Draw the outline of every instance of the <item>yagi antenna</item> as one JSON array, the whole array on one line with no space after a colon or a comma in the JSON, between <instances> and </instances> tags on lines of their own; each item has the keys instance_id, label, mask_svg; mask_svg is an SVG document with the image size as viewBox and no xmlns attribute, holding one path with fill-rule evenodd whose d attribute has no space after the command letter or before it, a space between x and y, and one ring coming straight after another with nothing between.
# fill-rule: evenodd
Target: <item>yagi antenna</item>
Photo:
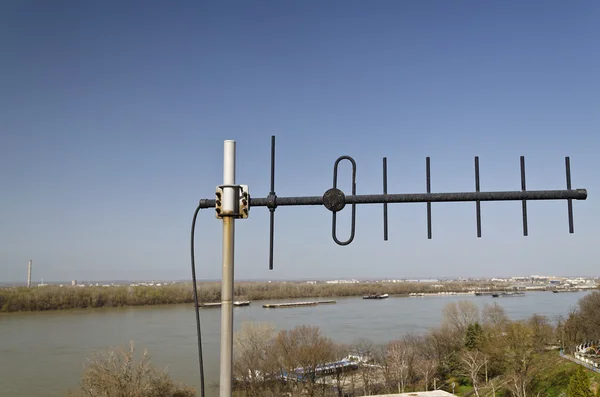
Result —
<instances>
[{"instance_id":1,"label":"yagi antenna","mask_svg":"<svg viewBox=\"0 0 600 397\"><path fill-rule=\"evenodd\" d=\"M248 185L239 185L235 183L235 141L224 141L224 183L216 188L216 199L201 199L194 217L193 226L199 209L214 208L218 219L223 219L223 271L221 295L221 352L220 397L231 397L232 387L233 302L234 234L234 220L247 218L252 207L267 207L270 212L269 269L273 269L274 233L275 210L282 206L300 206L321 205L332 212L332 237L335 243L343 246L348 245L354 240L356 225L356 207L360 204L383 204L383 239L388 241L388 203L427 203L427 238L432 240L432 203L443 202L475 202L477 237L481 237L481 201L522 201L523 235L528 236L527 201L540 200L566 200L568 204L568 213L569 233L574 233L572 200L584 200L588 197L585 189L571 189L570 157L565 157L566 179L566 190L526 190L525 157L520 157L521 191L506 191L484 192L480 191L479 157L474 158L475 178L475 192L459 192L431 193L431 161L427 156L425 164L426 184L426 193L389 194L387 190L387 158L383 157L383 194L356 195L356 163L351 156L341 156L334 162L332 187L319 196L278 197L275 192L275 136L271 136L271 175L269 196L262 198L250 198ZM337 228L337 214L347 206L351 206L351 218L350 235L347 240L339 240ZM349 195L338 188L338 166L343 161L348 161L352 165L351 190ZM197 323L199 328L199 316L196 311ZM192 259L192 269L196 268ZM193 233L192 235L192 254L193 252ZM198 331L200 349L200 332ZM195 269L192 276L195 280Z\"/></svg>"},{"instance_id":2,"label":"yagi antenna","mask_svg":"<svg viewBox=\"0 0 600 397\"><path fill-rule=\"evenodd\" d=\"M323 205L332 212L332 237L335 243L343 246L348 245L354 240L356 225L356 205L361 204L383 204L383 240L388 241L388 203L427 203L427 238L432 240L432 202L476 202L476 228L477 238L482 236L481 217L481 201L522 201L523 235L528 237L527 201L540 200L566 200L568 204L568 217L569 233L574 233L572 200L584 200L588 197L586 189L571 189L570 157L565 157L566 179L567 190L526 190L524 155L520 157L521 191L508 191L480 192L479 156L474 158L475 183L475 192L459 192L431 193L431 158L426 156L426 193L388 194L387 187L387 158L383 157L383 194L356 195L356 172L357 168L355 160L349 156L341 156L335 161L333 171L333 186L321 196L278 197L275 192L275 136L271 136L271 174L269 195L264 198L250 198L247 186L238 185L222 186L218 189L228 188L236 190L240 199L239 208L241 212L228 215L219 214L222 209L219 197L222 192L217 192L217 200L206 199L200 200L200 208L216 208L218 219L227 216L237 218L246 218L251 207L267 207L270 212L269 269L273 269L274 231L275 210L281 206L298 206ZM344 209L347 204L351 206L351 218L350 235L347 240L339 240L336 227L337 213ZM352 166L351 187L351 194L347 195L338 187L338 165L346 159Z\"/></svg>"}]
</instances>

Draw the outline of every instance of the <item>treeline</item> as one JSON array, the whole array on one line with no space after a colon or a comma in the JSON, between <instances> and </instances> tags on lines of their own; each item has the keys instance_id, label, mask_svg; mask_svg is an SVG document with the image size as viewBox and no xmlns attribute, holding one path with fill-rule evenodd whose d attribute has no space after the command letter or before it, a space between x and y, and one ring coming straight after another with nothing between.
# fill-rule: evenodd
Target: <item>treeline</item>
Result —
<instances>
[{"instance_id":1,"label":"treeline","mask_svg":"<svg viewBox=\"0 0 600 397\"><path fill-rule=\"evenodd\" d=\"M431 283L419 282L378 282L344 283L335 284L331 283L320 283L314 284L294 282L278 282L266 283L244 282L235 284L235 294L251 300L259 300L312 297L339 297L360 296L372 293L396 295L407 295L411 293L463 292L471 291L476 288L487 288L491 290L499 290L505 288L504 284L499 287L490 283L458 282Z\"/></svg>"},{"instance_id":2,"label":"treeline","mask_svg":"<svg viewBox=\"0 0 600 397\"><path fill-rule=\"evenodd\" d=\"M246 323L235 336L234 363L237 396L257 396L357 396L430 390L436 387L459 395L524 397L531 396L580 396L594 396L593 388L600 394L599 377L588 371L582 377L577 365L560 357L557 350L561 343L562 326L555 327L547 317L536 315L524 321L510 321L501 307L495 303L480 310L473 302L461 301L448 304L444 309L442 324L423 335L409 334L382 345L377 345L363 339L347 346L339 345L322 335L318 328L306 326L276 332L270 325ZM354 369L336 372L327 376L316 376L314 371L317 365L353 356L367 358ZM305 376L297 381L282 382L281 373L291 373L299 367L306 368ZM600 311L590 313L594 318L590 323L600 320ZM594 299L600 299L600 292L593 292Z\"/></svg>"},{"instance_id":3,"label":"treeline","mask_svg":"<svg viewBox=\"0 0 600 397\"><path fill-rule=\"evenodd\" d=\"M572 310L565 318L560 318L558 322L557 332L564 342L565 351L569 352L573 352L573 348L578 344L589 341L600 341L600 292L593 292L580 299L577 307Z\"/></svg>"},{"instance_id":4,"label":"treeline","mask_svg":"<svg viewBox=\"0 0 600 397\"><path fill-rule=\"evenodd\" d=\"M0 289L0 312L56 310L78 308L90 308L188 303L194 302L191 282L158 286L130 286L96 287L49 286L29 288L22 287ZM495 288L489 285L470 283L444 283L442 288L436 287L431 283L412 283L408 282L396 283L313 284L294 282L237 282L234 287L235 300L259 300L320 297L340 297L359 296L371 293L398 295L406 295L411 293L452 292L461 292L468 291L476 287ZM219 302L221 285L217 282L198 283L199 302Z\"/></svg>"},{"instance_id":5,"label":"treeline","mask_svg":"<svg viewBox=\"0 0 600 397\"><path fill-rule=\"evenodd\" d=\"M143 286L133 287L68 287L48 286L36 288L22 288L0 289L0 312L60 310L63 309L113 307L183 303L192 302L191 286L179 285L161 287L147 287Z\"/></svg>"}]
</instances>

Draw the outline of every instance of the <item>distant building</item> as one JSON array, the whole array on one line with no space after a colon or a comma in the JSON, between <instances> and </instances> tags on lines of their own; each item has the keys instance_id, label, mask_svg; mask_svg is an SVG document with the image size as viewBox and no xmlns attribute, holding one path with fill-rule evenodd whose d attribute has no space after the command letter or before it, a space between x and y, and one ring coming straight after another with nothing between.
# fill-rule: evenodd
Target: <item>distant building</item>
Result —
<instances>
[{"instance_id":1,"label":"distant building","mask_svg":"<svg viewBox=\"0 0 600 397\"><path fill-rule=\"evenodd\" d=\"M514 284L509 287L515 290L524 290L528 287L524 284Z\"/></svg>"},{"instance_id":2,"label":"distant building","mask_svg":"<svg viewBox=\"0 0 600 397\"><path fill-rule=\"evenodd\" d=\"M72 280L71 283L72 286L76 286L77 284L77 280Z\"/></svg>"},{"instance_id":3,"label":"distant building","mask_svg":"<svg viewBox=\"0 0 600 397\"><path fill-rule=\"evenodd\" d=\"M356 283L360 283L360 281L353 279L351 280L330 280L325 282L328 284L345 284Z\"/></svg>"}]
</instances>

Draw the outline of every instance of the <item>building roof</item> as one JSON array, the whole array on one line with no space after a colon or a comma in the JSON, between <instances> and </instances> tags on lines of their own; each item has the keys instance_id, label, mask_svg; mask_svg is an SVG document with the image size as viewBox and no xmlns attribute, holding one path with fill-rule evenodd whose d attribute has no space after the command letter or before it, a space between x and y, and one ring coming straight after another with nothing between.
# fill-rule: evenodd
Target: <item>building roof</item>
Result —
<instances>
[{"instance_id":1,"label":"building roof","mask_svg":"<svg viewBox=\"0 0 600 397\"><path fill-rule=\"evenodd\" d=\"M433 391L425 391L405 393L399 394L395 394L377 395L371 397L397 397L401 396L406 397L442 397L455 396L454 394L447 392L443 390L435 390Z\"/></svg>"}]
</instances>

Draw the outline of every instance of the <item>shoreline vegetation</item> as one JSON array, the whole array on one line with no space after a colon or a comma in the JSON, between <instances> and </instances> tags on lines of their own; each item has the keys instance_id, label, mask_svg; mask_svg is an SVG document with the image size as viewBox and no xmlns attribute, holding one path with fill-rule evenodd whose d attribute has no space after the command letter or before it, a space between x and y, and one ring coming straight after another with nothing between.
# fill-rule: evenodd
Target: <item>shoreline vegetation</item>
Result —
<instances>
[{"instance_id":1,"label":"shoreline vegetation","mask_svg":"<svg viewBox=\"0 0 600 397\"><path fill-rule=\"evenodd\" d=\"M47 285L43 287L28 288L24 287L6 288L0 289L0 312L42 311L110 307L138 306L193 303L192 283L176 283L162 286L61 286ZM445 282L441 283L407 282L371 282L331 284L327 283L285 282L237 282L234 289L234 300L268 300L283 299L352 297L370 294L388 294L392 296L408 296L412 294L469 293L475 291L505 291L510 285L479 282ZM198 282L198 299L200 303L220 302L220 282Z\"/></svg>"},{"instance_id":2,"label":"shoreline vegetation","mask_svg":"<svg viewBox=\"0 0 600 397\"><path fill-rule=\"evenodd\" d=\"M416 392L439 389L464 397L540 397L600 397L600 374L569 360L577 353L585 355L587 364L600 361L596 342L590 342L584 354L577 346L588 341L596 341L600 336L600 292L596 291L581 298L577 307L554 323L551 318L535 314L524 320L510 320L498 302L486 303L482 309L473 301L463 300L448 302L443 311L440 325L422 333L406 333L380 345L359 336L350 344L339 344L325 335L315 326L301 325L290 330L284 329L276 330L273 324L246 321L234 335L234 397L315 396L327 397L360 396Z\"/></svg>"},{"instance_id":3,"label":"shoreline vegetation","mask_svg":"<svg viewBox=\"0 0 600 397\"><path fill-rule=\"evenodd\" d=\"M358 335L350 344L342 344L327 336L315 325L299 325L292 329L275 329L274 324L262 322L244 322L239 330L234 333L233 360L233 397L351 397L414 392L441 389L461 397L600 397L600 374L573 358L579 353L587 356L585 363L600 362L600 356L593 341L582 354L581 344L600 339L600 290L579 299L578 306L554 322L548 317L535 314L524 320L510 320L496 301L480 307L473 301L462 300L449 302L443 309L440 324L422 333L405 333L383 343L375 343ZM89 359L81 381L79 393L68 396L169 396L190 397L196 395L194 389L177 382L151 365L146 350L140 360L136 362L132 342L129 349L111 349ZM218 389L218 381L206 387Z\"/></svg>"}]
</instances>

